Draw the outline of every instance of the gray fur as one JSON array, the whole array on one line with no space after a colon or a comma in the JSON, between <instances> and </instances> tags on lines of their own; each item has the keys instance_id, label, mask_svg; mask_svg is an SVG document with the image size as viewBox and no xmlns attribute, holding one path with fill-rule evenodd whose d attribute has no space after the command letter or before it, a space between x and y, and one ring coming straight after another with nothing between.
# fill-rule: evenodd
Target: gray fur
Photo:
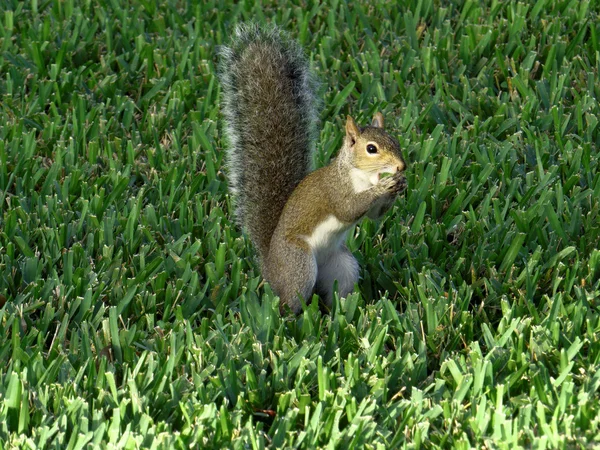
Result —
<instances>
[{"instance_id":1,"label":"gray fur","mask_svg":"<svg viewBox=\"0 0 600 450\"><path fill-rule=\"evenodd\" d=\"M234 194L237 220L246 230L257 249L261 262L266 257L274 230L287 200L300 181L310 172L317 131L316 84L310 72L308 62L299 46L276 28L263 29L254 24L237 26L230 48L226 47L221 49L220 76L223 87L222 102L226 137L229 143L227 161L230 190Z\"/></svg>"},{"instance_id":2,"label":"gray fur","mask_svg":"<svg viewBox=\"0 0 600 450\"><path fill-rule=\"evenodd\" d=\"M258 250L264 277L280 297L283 305L287 305L296 313L301 313L301 299L308 301L315 291L331 304L334 284L337 279L340 296L350 293L358 279L358 263L344 245L345 234L364 216L378 216L391 206L398 193L407 186L401 173L406 166L396 140L383 130L383 116L379 112L375 117L376 127L359 128L350 116L346 123L346 138L337 159L327 166L311 173L312 154L316 137L316 87L309 70L308 63L299 46L276 28L262 29L253 24L237 27L231 47L222 49L220 70L223 87L222 101L226 135L229 141L227 160L231 192L235 198L237 218ZM379 170L389 169L396 172L393 176L371 182L372 177L379 177ZM376 143L380 150L376 157L367 155L368 142ZM355 169L361 171L355 179Z\"/></svg>"}]
</instances>

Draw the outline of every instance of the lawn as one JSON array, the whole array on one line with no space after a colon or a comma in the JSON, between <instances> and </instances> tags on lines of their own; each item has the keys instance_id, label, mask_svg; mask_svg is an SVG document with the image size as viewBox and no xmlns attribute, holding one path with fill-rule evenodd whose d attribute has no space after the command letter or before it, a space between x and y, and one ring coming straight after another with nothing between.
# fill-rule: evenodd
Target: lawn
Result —
<instances>
[{"instance_id":1,"label":"lawn","mask_svg":"<svg viewBox=\"0 0 600 450\"><path fill-rule=\"evenodd\" d=\"M3 0L0 4L0 449L17 448L406 448L573 449L600 446L600 43L600 1L561 0L354 2L272 2L112 0ZM330 313L321 310L315 298L299 318L279 315L279 300L263 282L250 244L233 222L232 201L227 192L216 65L218 46L224 45L237 21L277 22L303 45L321 82L322 112L316 165L326 164L340 146L347 113L363 124L381 109L408 162L408 189L381 221L360 223L347 242L362 266L360 286L345 300L336 299Z\"/></svg>"}]
</instances>

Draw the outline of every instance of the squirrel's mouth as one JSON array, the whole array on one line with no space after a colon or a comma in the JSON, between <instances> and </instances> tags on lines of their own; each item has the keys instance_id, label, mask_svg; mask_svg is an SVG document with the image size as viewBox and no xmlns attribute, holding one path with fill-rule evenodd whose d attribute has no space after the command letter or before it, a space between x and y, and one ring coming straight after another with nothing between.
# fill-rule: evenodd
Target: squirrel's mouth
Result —
<instances>
[{"instance_id":1,"label":"squirrel's mouth","mask_svg":"<svg viewBox=\"0 0 600 450\"><path fill-rule=\"evenodd\" d=\"M378 182L387 177L395 175L396 173L400 171L399 167L395 166L391 166L378 170L376 174Z\"/></svg>"}]
</instances>

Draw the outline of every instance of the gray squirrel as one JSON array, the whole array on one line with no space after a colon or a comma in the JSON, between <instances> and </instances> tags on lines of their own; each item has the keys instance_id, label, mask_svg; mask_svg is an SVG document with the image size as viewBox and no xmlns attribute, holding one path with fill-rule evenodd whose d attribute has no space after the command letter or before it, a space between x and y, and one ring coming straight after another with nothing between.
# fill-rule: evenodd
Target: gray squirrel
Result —
<instances>
[{"instance_id":1,"label":"gray squirrel","mask_svg":"<svg viewBox=\"0 0 600 450\"><path fill-rule=\"evenodd\" d=\"M313 172L311 167L317 132L316 84L301 47L277 27L263 28L253 24L242 24L236 28L230 47L222 47L219 72L222 85L222 108L225 121L225 135L229 145L226 156L230 190L235 200L237 220L247 233L257 250L264 278L285 305L298 315L302 310L302 302L317 292L330 306L333 298L334 280L338 281L338 293L343 298L352 291L359 277L358 263L345 244L345 236L363 217L377 218L390 208L398 195L407 187L403 172L406 166L397 140L384 131L384 120L381 113L376 113L370 126L359 127L349 115L346 120L344 141L337 157L328 165Z\"/></svg>"}]
</instances>

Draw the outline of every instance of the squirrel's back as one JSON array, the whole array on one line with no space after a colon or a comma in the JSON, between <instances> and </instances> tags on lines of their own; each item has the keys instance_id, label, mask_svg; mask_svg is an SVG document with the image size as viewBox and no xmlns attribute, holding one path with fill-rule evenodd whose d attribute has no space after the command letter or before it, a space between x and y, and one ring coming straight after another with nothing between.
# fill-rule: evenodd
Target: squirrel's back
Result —
<instances>
[{"instance_id":1,"label":"squirrel's back","mask_svg":"<svg viewBox=\"0 0 600 450\"><path fill-rule=\"evenodd\" d=\"M245 227L261 258L266 257L272 235L287 200L297 185L311 170L312 153L316 136L316 108L315 83L310 72L308 62L299 46L276 28L264 29L254 25L239 25L236 30L230 47L221 49L220 77L223 87L222 101L226 136L228 140L227 164L230 188L235 197L237 220Z\"/></svg>"}]
</instances>

